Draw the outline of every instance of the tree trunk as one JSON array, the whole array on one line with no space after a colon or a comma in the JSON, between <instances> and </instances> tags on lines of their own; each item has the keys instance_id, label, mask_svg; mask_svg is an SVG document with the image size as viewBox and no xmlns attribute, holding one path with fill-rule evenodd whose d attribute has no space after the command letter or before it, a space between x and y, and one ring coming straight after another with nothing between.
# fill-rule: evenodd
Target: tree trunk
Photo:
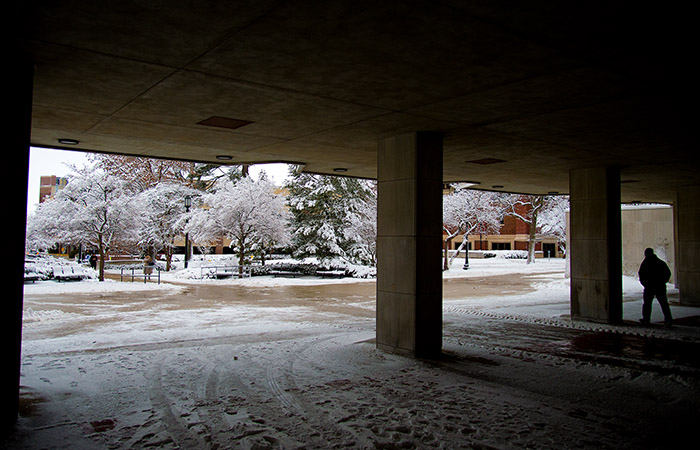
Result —
<instances>
[{"instance_id":1,"label":"tree trunk","mask_svg":"<svg viewBox=\"0 0 700 450\"><path fill-rule=\"evenodd\" d=\"M461 229L461 225L453 234L448 228L443 228L443 231L447 233L444 239L444 257L443 270L449 270L452 260L448 260L449 256L449 245L452 241L459 233Z\"/></svg>"},{"instance_id":2,"label":"tree trunk","mask_svg":"<svg viewBox=\"0 0 700 450\"><path fill-rule=\"evenodd\" d=\"M166 250L166 271L170 272L172 264L173 248L169 246Z\"/></svg>"},{"instance_id":3,"label":"tree trunk","mask_svg":"<svg viewBox=\"0 0 700 450\"><path fill-rule=\"evenodd\" d=\"M458 248L455 254L450 258L449 262L450 266L453 262L459 255L462 249L466 247L466 251L468 255L468 234L465 233L463 236L463 240L459 247Z\"/></svg>"},{"instance_id":4,"label":"tree trunk","mask_svg":"<svg viewBox=\"0 0 700 450\"><path fill-rule=\"evenodd\" d=\"M100 256L99 261L99 265L98 280L103 283L104 280L106 254L106 250L101 238L100 238L98 247Z\"/></svg>"},{"instance_id":5,"label":"tree trunk","mask_svg":"<svg viewBox=\"0 0 700 450\"><path fill-rule=\"evenodd\" d=\"M536 241L537 227L538 215L544 204L545 198L543 195L533 197L531 203L532 209L529 232L528 247L528 253L527 264L534 263L535 261L535 253Z\"/></svg>"},{"instance_id":6,"label":"tree trunk","mask_svg":"<svg viewBox=\"0 0 700 450\"><path fill-rule=\"evenodd\" d=\"M239 278L243 278L243 269L245 258L245 253L242 246L239 246Z\"/></svg>"},{"instance_id":7,"label":"tree trunk","mask_svg":"<svg viewBox=\"0 0 700 450\"><path fill-rule=\"evenodd\" d=\"M448 259L449 249L451 239L448 239L444 240L444 256L443 271L445 271L449 270L449 263Z\"/></svg>"},{"instance_id":8,"label":"tree trunk","mask_svg":"<svg viewBox=\"0 0 700 450\"><path fill-rule=\"evenodd\" d=\"M536 235L537 223L537 210L533 210L533 213L530 226L528 244L528 250L527 265L535 262Z\"/></svg>"}]
</instances>

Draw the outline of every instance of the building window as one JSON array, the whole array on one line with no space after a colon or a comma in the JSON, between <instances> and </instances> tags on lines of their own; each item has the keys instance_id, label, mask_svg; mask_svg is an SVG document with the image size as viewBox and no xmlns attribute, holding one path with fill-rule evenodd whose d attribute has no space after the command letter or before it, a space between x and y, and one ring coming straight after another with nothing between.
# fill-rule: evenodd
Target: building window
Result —
<instances>
[{"instance_id":1,"label":"building window","mask_svg":"<svg viewBox=\"0 0 700 450\"><path fill-rule=\"evenodd\" d=\"M494 242L490 245L492 246L491 250L511 250L511 243L501 242Z\"/></svg>"}]
</instances>

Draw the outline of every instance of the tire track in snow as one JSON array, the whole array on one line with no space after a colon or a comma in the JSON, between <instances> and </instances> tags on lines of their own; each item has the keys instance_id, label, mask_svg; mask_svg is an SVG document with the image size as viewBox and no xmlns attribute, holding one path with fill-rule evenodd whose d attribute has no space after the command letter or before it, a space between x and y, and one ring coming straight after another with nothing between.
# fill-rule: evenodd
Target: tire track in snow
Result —
<instances>
[{"instance_id":1,"label":"tire track in snow","mask_svg":"<svg viewBox=\"0 0 700 450\"><path fill-rule=\"evenodd\" d=\"M171 370L164 371L164 367L169 368L173 366L178 367L175 363L168 361L173 357L164 357L155 363L149 375L150 382L149 393L153 409L158 413L162 424L177 448L188 450L198 450L211 448L211 430L202 433L202 423L198 415L192 416L191 412L185 409L179 404L178 399L173 400L166 390L166 386L172 387L172 384L164 383L164 373L172 374Z\"/></svg>"},{"instance_id":2,"label":"tire track in snow","mask_svg":"<svg viewBox=\"0 0 700 450\"><path fill-rule=\"evenodd\" d=\"M276 399L286 408L292 412L302 413L306 412L298 403L294 397L290 395L281 388L277 380L278 377L275 373L277 370L270 366L266 371L266 376L267 384Z\"/></svg>"}]
</instances>

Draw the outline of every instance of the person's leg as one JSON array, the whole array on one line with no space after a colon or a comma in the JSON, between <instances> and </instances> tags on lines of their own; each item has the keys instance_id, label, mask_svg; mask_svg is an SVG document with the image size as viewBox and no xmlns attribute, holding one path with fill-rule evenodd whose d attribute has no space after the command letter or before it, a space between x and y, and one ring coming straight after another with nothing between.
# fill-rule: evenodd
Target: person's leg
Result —
<instances>
[{"instance_id":1,"label":"person's leg","mask_svg":"<svg viewBox=\"0 0 700 450\"><path fill-rule=\"evenodd\" d=\"M667 297L666 291L665 287L660 289L656 292L656 297L661 307L666 325L671 325L673 321L671 312Z\"/></svg>"},{"instance_id":2,"label":"person's leg","mask_svg":"<svg viewBox=\"0 0 700 450\"><path fill-rule=\"evenodd\" d=\"M652 306L654 295L653 291L649 288L645 288L643 294L642 319L639 321L647 325L650 321Z\"/></svg>"}]
</instances>

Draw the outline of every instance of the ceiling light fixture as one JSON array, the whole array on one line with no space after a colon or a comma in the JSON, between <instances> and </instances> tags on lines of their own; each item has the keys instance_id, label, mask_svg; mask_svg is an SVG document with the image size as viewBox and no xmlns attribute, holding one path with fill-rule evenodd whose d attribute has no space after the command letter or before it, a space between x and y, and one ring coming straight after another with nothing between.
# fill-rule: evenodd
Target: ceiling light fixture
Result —
<instances>
[{"instance_id":1,"label":"ceiling light fixture","mask_svg":"<svg viewBox=\"0 0 700 450\"><path fill-rule=\"evenodd\" d=\"M333 170L334 172L343 173L348 171L348 169L346 168L334 168Z\"/></svg>"},{"instance_id":2,"label":"ceiling light fixture","mask_svg":"<svg viewBox=\"0 0 700 450\"><path fill-rule=\"evenodd\" d=\"M65 145L77 145L81 142L75 139L64 138L60 138L59 140L58 138L58 142Z\"/></svg>"},{"instance_id":3,"label":"ceiling light fixture","mask_svg":"<svg viewBox=\"0 0 700 450\"><path fill-rule=\"evenodd\" d=\"M216 158L218 160L231 160L233 159L232 156L228 155L217 155Z\"/></svg>"},{"instance_id":4,"label":"ceiling light fixture","mask_svg":"<svg viewBox=\"0 0 700 450\"><path fill-rule=\"evenodd\" d=\"M464 182L459 182L451 183L457 187L463 189L482 184L480 182L470 181L462 181Z\"/></svg>"}]
</instances>

